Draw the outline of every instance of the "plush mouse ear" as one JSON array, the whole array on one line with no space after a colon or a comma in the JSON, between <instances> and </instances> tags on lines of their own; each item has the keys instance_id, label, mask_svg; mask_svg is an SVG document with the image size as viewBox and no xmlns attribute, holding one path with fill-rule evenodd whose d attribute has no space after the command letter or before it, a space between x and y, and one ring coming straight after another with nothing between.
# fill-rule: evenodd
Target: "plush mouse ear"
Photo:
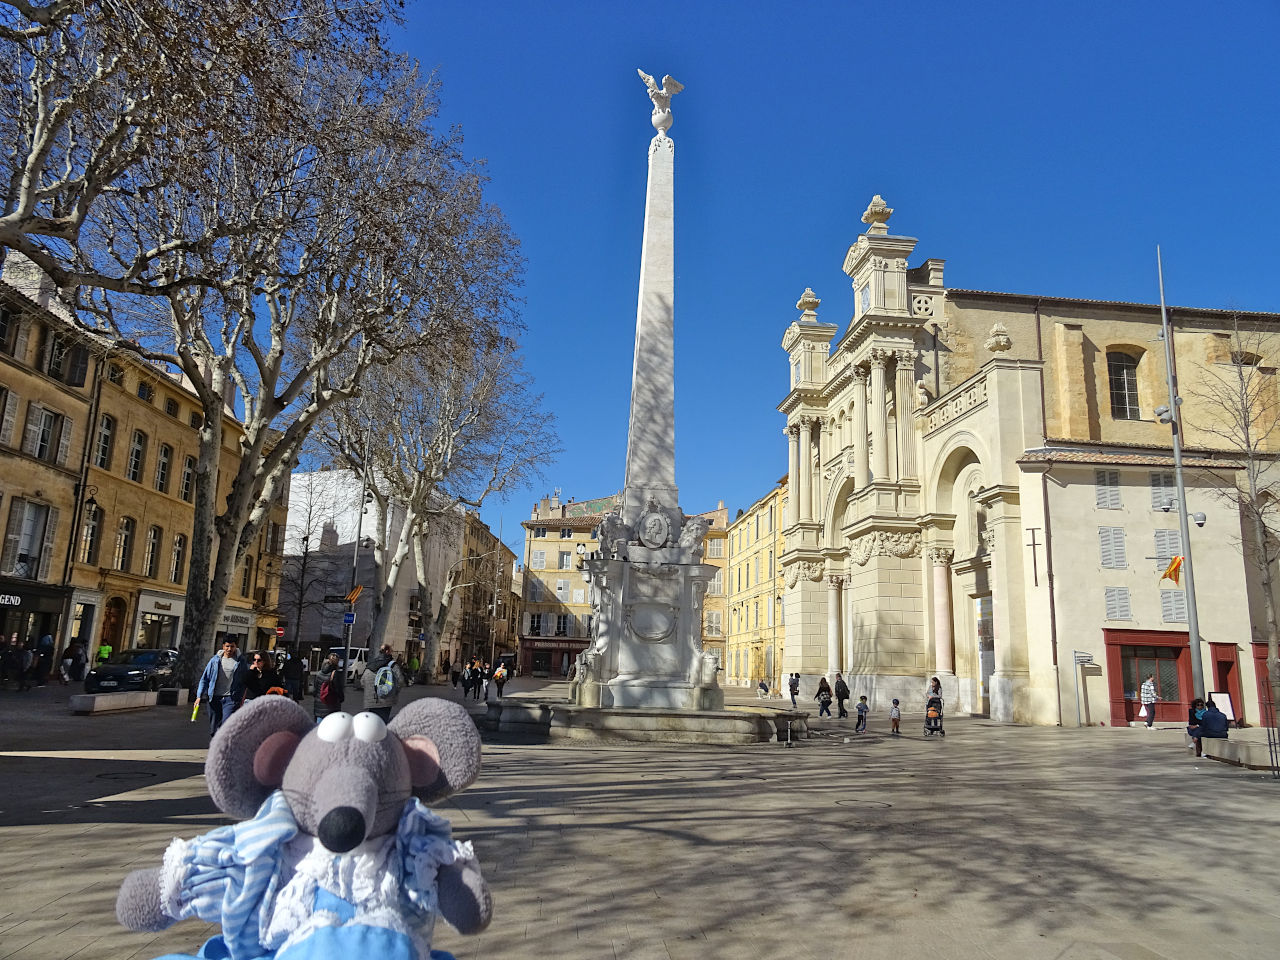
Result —
<instances>
[{"instance_id":1,"label":"plush mouse ear","mask_svg":"<svg viewBox=\"0 0 1280 960\"><path fill-rule=\"evenodd\" d=\"M423 698L407 704L389 725L389 729L404 743L414 737L426 737L434 744L438 754L439 774L432 783L425 785L414 784L414 793L423 800L431 801L446 797L469 786L478 776L481 763L481 741L475 725L465 708L454 702L436 698Z\"/></svg>"},{"instance_id":2,"label":"plush mouse ear","mask_svg":"<svg viewBox=\"0 0 1280 960\"><path fill-rule=\"evenodd\" d=\"M231 716L214 736L207 756L205 774L210 795L217 807L229 815L240 818L252 817L262 803L279 784L283 769L300 739L313 728L313 723L303 708L288 697L264 696L248 702Z\"/></svg>"}]
</instances>

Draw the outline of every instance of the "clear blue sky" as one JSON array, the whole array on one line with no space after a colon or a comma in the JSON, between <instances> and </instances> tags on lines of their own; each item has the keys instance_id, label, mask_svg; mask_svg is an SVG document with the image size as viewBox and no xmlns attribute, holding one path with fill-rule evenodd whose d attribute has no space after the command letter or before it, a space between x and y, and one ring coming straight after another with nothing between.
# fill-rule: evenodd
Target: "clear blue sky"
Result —
<instances>
[{"instance_id":1,"label":"clear blue sky","mask_svg":"<svg viewBox=\"0 0 1280 960\"><path fill-rule=\"evenodd\" d=\"M622 484L651 105L635 70L676 77L687 89L673 100L676 165L677 480L686 513L710 509L722 498L732 514L766 492L787 468L782 416L774 409L787 389L787 365L779 344L806 284L822 298L821 319L846 325L853 296L840 265L870 196L879 192L896 210L890 231L921 239L911 263L944 257L948 286L1100 299L1155 302L1154 244L1162 243L1170 303L1280 311L1280 132L1279 6L1274 0L1223 4L1096 2L1066 4L917 2L541 3L472 1L412 4L401 43L443 82L444 120L462 125L469 155L488 158L492 199L504 209L528 259L524 309L526 358L557 421L564 451L544 479L481 514L521 554L521 522L544 491L582 499L613 493Z\"/></svg>"}]
</instances>

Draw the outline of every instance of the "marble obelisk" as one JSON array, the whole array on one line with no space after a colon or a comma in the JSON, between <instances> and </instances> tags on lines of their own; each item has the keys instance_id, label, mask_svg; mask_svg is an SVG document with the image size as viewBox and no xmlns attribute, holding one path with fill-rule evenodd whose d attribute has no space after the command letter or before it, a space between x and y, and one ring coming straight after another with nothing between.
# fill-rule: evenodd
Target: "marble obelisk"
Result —
<instances>
[{"instance_id":1,"label":"marble obelisk","mask_svg":"<svg viewBox=\"0 0 1280 960\"><path fill-rule=\"evenodd\" d=\"M591 582L592 644L579 658L573 698L583 706L707 711L723 708L723 692L718 685L716 658L703 651L701 643L702 601L715 567L701 563L707 520L685 516L679 507L674 466L674 145L667 133L672 124L670 98L684 88L667 75L660 86L641 70L653 106L651 121L657 132L648 150L648 174L625 479L622 513L605 516L597 530L600 551L585 563L584 575Z\"/></svg>"}]
</instances>

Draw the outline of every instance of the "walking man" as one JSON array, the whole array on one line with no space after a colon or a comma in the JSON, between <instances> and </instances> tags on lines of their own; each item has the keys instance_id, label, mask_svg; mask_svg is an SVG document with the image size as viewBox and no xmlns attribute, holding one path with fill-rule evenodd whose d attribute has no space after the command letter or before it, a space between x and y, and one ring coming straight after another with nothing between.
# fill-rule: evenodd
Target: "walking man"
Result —
<instances>
[{"instance_id":1,"label":"walking man","mask_svg":"<svg viewBox=\"0 0 1280 960\"><path fill-rule=\"evenodd\" d=\"M793 673L790 677L788 683L789 693L794 710L797 705L797 700L800 685L798 673Z\"/></svg>"},{"instance_id":2,"label":"walking man","mask_svg":"<svg viewBox=\"0 0 1280 960\"><path fill-rule=\"evenodd\" d=\"M1148 730L1153 728L1155 705L1158 699L1155 682L1154 674L1148 674L1141 687L1140 697L1145 713L1146 726Z\"/></svg>"},{"instance_id":3,"label":"walking man","mask_svg":"<svg viewBox=\"0 0 1280 960\"><path fill-rule=\"evenodd\" d=\"M197 702L208 702L211 739L242 699L245 691L248 668L238 654L238 643L229 637L224 642L220 653L213 656L206 665L197 687Z\"/></svg>"},{"instance_id":4,"label":"walking man","mask_svg":"<svg viewBox=\"0 0 1280 960\"><path fill-rule=\"evenodd\" d=\"M838 718L847 718L849 715L845 703L850 697L850 689L840 673L837 671L836 676L834 689L836 698L838 703Z\"/></svg>"}]
</instances>

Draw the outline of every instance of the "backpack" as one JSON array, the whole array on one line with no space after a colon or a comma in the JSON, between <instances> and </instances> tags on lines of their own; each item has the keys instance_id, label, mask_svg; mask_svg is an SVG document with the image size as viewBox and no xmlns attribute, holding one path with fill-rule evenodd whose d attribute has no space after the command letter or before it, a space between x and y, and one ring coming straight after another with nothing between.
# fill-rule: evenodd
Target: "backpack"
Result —
<instances>
[{"instance_id":1,"label":"backpack","mask_svg":"<svg viewBox=\"0 0 1280 960\"><path fill-rule=\"evenodd\" d=\"M375 696L379 699L384 699L392 695L398 686L397 679L391 665L386 665L376 672L374 680L374 688Z\"/></svg>"},{"instance_id":2,"label":"backpack","mask_svg":"<svg viewBox=\"0 0 1280 960\"><path fill-rule=\"evenodd\" d=\"M341 702L338 695L337 686L333 678L337 672L336 670L322 681L319 688L319 699L327 706L331 708L335 708L339 706Z\"/></svg>"},{"instance_id":3,"label":"backpack","mask_svg":"<svg viewBox=\"0 0 1280 960\"><path fill-rule=\"evenodd\" d=\"M789 681L789 692L796 695L799 691L799 681L793 677Z\"/></svg>"}]
</instances>

